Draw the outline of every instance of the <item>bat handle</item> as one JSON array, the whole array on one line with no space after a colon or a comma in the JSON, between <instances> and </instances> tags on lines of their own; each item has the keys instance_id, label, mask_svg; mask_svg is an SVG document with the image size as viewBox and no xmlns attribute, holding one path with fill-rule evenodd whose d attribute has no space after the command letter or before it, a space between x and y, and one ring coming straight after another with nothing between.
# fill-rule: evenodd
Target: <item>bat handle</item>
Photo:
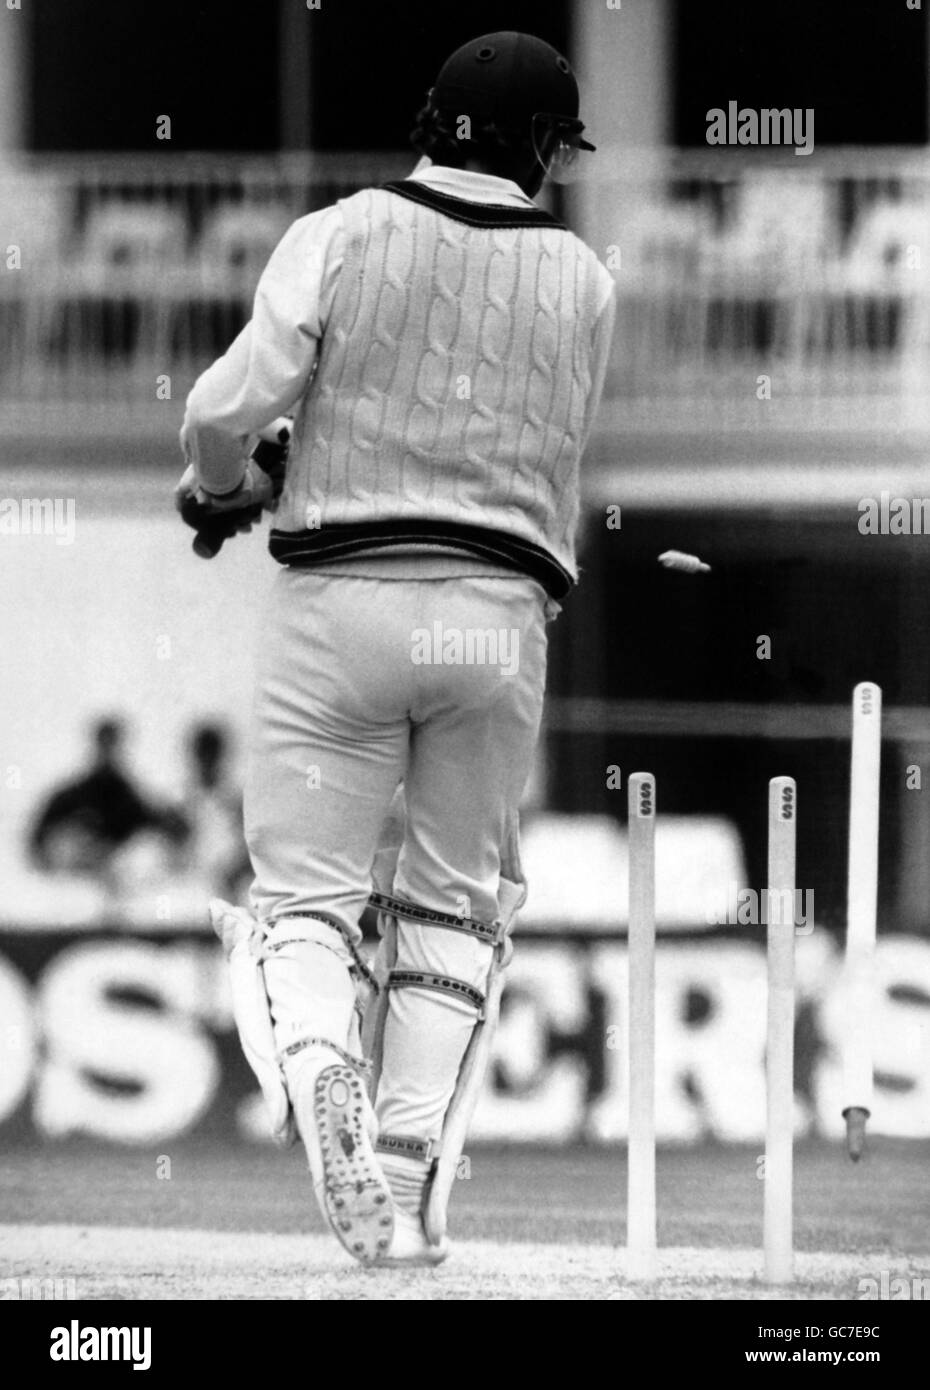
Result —
<instances>
[{"instance_id":1,"label":"bat handle","mask_svg":"<svg viewBox=\"0 0 930 1390\"><path fill-rule=\"evenodd\" d=\"M267 474L280 462L283 450L288 441L288 433L283 428L279 433L279 444L260 438L251 455L252 460ZM212 559L218 554L229 534L218 528L204 528L197 532L192 543L193 550L201 559Z\"/></svg>"},{"instance_id":2,"label":"bat handle","mask_svg":"<svg viewBox=\"0 0 930 1390\"><path fill-rule=\"evenodd\" d=\"M225 540L225 536L214 531L204 529L197 532L192 542L192 547L195 553L202 559L212 559L218 554Z\"/></svg>"}]
</instances>

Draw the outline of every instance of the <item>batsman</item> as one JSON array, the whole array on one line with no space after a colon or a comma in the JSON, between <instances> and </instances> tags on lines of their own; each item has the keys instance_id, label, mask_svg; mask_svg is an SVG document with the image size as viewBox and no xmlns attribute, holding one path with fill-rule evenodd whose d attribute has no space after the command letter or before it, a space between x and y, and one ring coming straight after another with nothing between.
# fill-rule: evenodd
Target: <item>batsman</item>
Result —
<instances>
[{"instance_id":1,"label":"batsman","mask_svg":"<svg viewBox=\"0 0 930 1390\"><path fill-rule=\"evenodd\" d=\"M517 815L539 731L545 687L547 626L578 577L574 548L579 509L579 464L604 381L614 317L613 279L585 244L534 201L547 174L558 178L587 150L576 81L567 59L533 35L503 31L469 41L444 62L410 137L421 158L407 178L365 189L294 222L259 279L251 321L190 392L181 437L187 464L175 498L204 555L271 510L270 552L279 563L261 626L245 792L245 828L254 874L250 911L214 901L210 913L229 960L237 1025L280 1143L302 1140L321 1211L344 1248L366 1265L436 1264L447 1256L446 1206L491 1047L515 913L526 895L519 863ZM290 429L285 469L244 459L246 439L282 440ZM371 966L360 952L362 913L373 906L381 939Z\"/></svg>"}]
</instances>

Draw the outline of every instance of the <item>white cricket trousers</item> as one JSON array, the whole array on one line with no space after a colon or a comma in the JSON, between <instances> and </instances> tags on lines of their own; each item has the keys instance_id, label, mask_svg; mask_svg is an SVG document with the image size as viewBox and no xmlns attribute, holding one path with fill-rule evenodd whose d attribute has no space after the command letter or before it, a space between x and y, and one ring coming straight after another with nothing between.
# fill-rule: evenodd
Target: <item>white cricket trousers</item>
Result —
<instances>
[{"instance_id":1,"label":"white cricket trousers","mask_svg":"<svg viewBox=\"0 0 930 1390\"><path fill-rule=\"evenodd\" d=\"M447 913L462 913L490 921L497 916L499 851L506 821L517 807L529 775L542 712L546 665L546 620L552 609L541 586L527 576L378 579L284 567L276 574L262 626L245 795L245 829L254 871L253 903L258 917L266 923L284 915L312 915L335 921L352 944L359 942L359 920L371 890L371 867L389 804L400 780L404 779L408 825L393 887L396 895Z\"/></svg>"}]
</instances>

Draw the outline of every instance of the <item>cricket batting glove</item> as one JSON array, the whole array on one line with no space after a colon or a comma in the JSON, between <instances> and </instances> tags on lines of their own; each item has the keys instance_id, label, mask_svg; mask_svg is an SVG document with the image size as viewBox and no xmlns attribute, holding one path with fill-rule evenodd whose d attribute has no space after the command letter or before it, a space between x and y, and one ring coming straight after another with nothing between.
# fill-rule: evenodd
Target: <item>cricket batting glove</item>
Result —
<instances>
[{"instance_id":1,"label":"cricket batting glove","mask_svg":"<svg viewBox=\"0 0 930 1390\"><path fill-rule=\"evenodd\" d=\"M176 508L187 525L196 531L194 550L203 558L212 558L226 540L241 532L249 532L265 510L274 511L284 486L290 427L290 421L276 421L273 427L276 439L261 438L248 461L240 484L233 492L220 495L210 493L198 482L193 465L188 466L175 488L174 499Z\"/></svg>"}]
</instances>

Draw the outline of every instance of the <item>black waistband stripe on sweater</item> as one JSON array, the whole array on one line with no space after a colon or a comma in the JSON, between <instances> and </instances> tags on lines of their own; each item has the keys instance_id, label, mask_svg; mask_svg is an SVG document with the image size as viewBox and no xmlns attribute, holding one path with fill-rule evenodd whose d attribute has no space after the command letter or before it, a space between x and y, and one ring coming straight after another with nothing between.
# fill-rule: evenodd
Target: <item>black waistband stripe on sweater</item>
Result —
<instances>
[{"instance_id":1,"label":"black waistband stripe on sweater","mask_svg":"<svg viewBox=\"0 0 930 1390\"><path fill-rule=\"evenodd\" d=\"M551 598L561 602L570 591L574 582L569 572L544 548L508 533L444 520L396 519L332 524L320 528L297 531L272 530L268 546L273 558L283 565L306 567L349 558L379 549L409 545L427 545L433 548L463 550L485 561L515 569L538 581Z\"/></svg>"}]
</instances>

